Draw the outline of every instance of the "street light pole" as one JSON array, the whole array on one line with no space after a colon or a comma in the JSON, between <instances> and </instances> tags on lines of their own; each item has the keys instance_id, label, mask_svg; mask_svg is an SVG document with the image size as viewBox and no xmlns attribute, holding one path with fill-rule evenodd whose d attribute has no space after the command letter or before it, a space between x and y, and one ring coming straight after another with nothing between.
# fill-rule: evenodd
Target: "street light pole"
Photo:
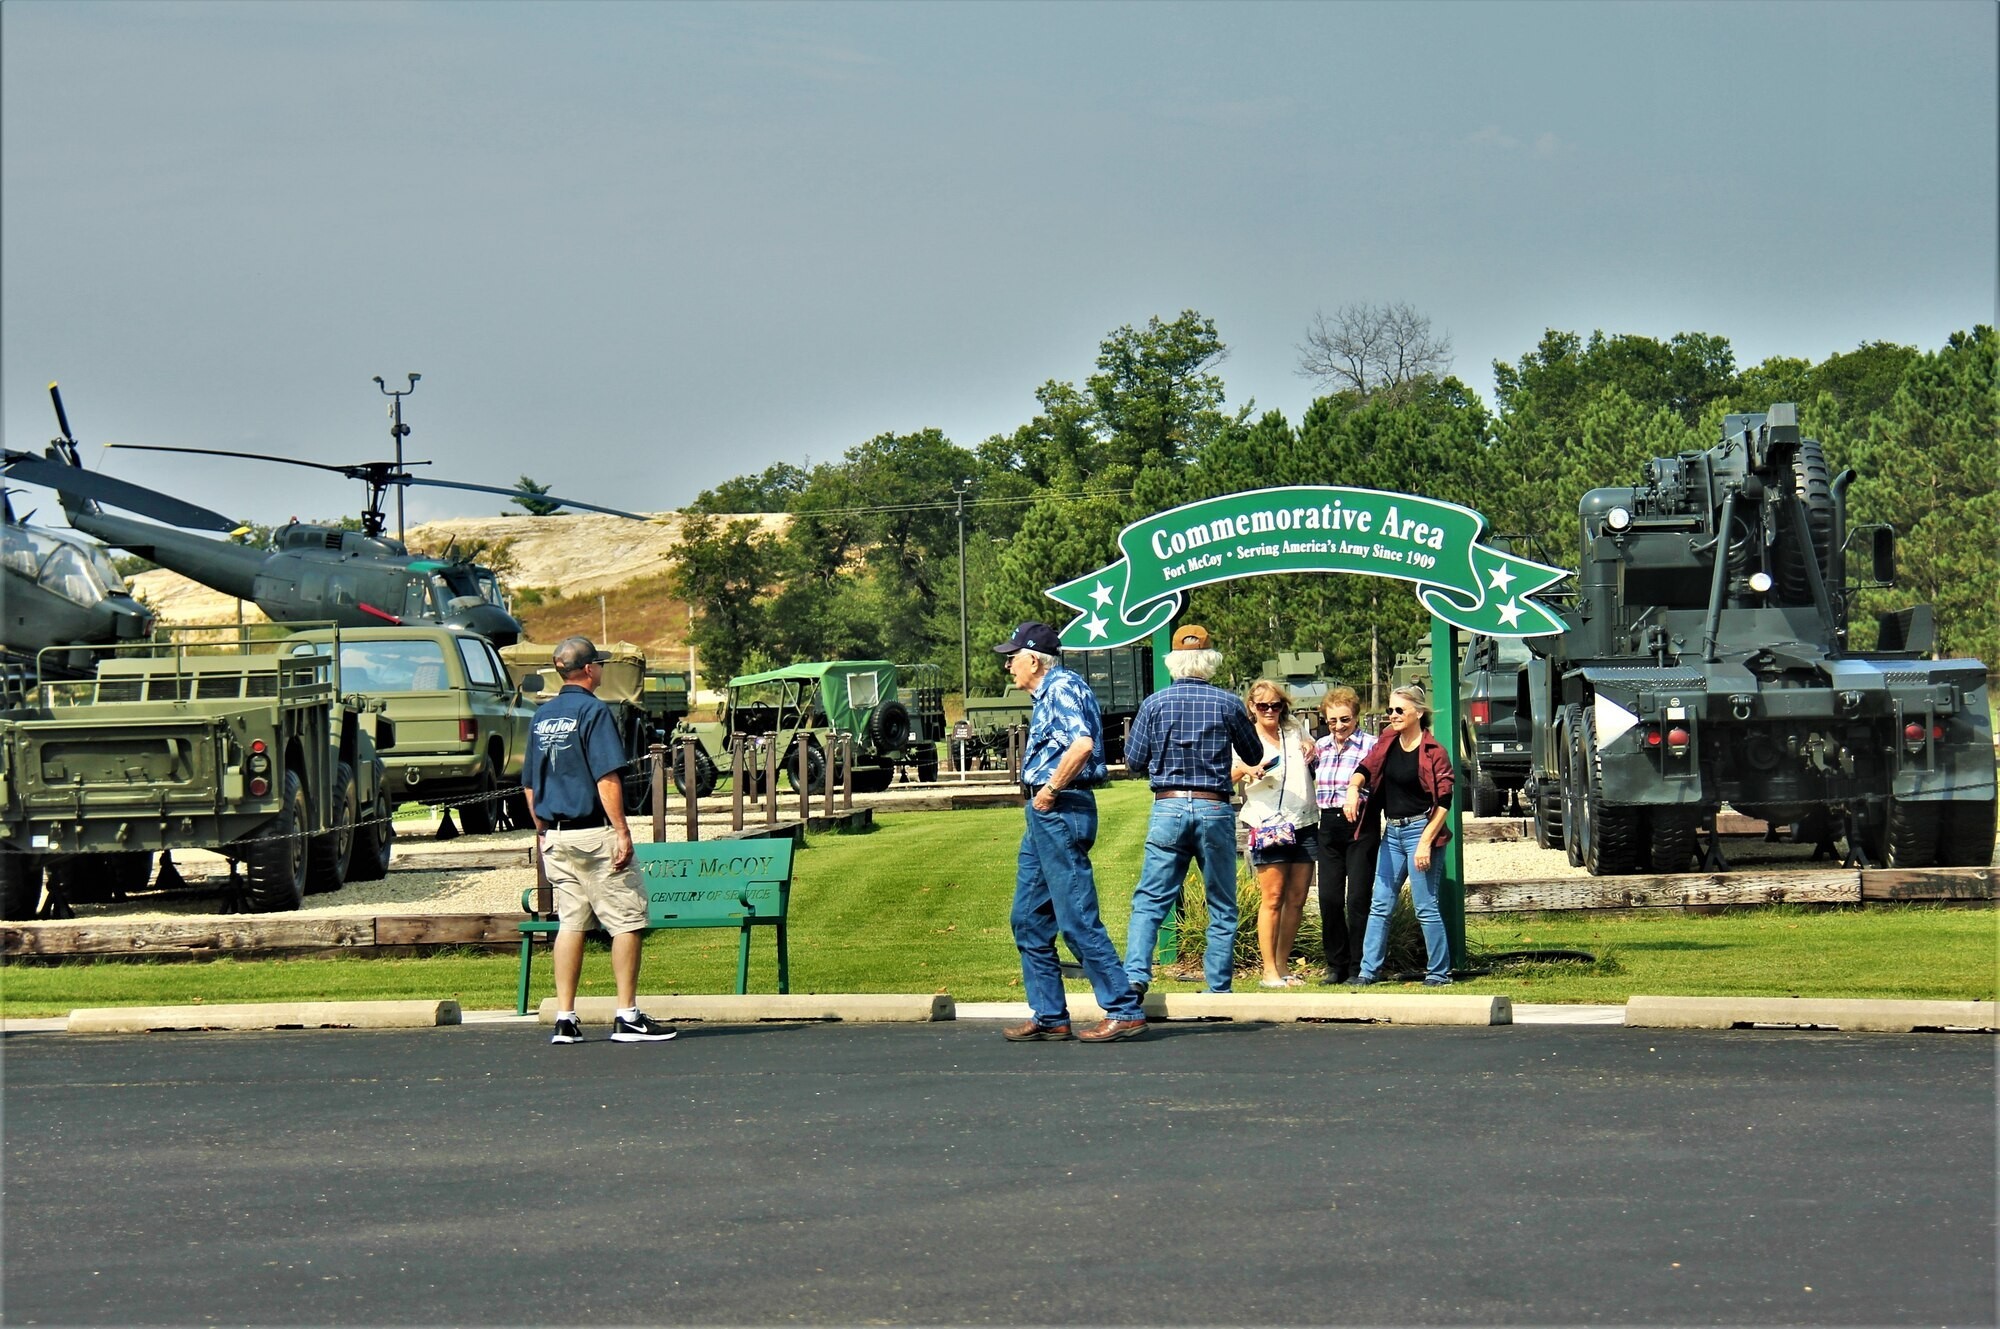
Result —
<instances>
[{"instance_id":1,"label":"street light pole","mask_svg":"<svg viewBox=\"0 0 2000 1329\"><path fill-rule=\"evenodd\" d=\"M404 390L394 391L387 389L381 376L375 376L373 380L382 392L393 399L389 412L392 422L391 434L394 442L396 470L400 474L403 469L403 441L411 430L402 422L401 411L402 398L414 391L415 384L421 377L420 373L407 373L408 385ZM405 539L404 484L398 483L396 495L399 543Z\"/></svg>"},{"instance_id":2,"label":"street light pole","mask_svg":"<svg viewBox=\"0 0 2000 1329\"><path fill-rule=\"evenodd\" d=\"M965 546L965 500L972 484L971 479L960 479L953 487L956 498L956 511L958 550L958 588L961 646L961 699L969 697L969 640Z\"/></svg>"}]
</instances>

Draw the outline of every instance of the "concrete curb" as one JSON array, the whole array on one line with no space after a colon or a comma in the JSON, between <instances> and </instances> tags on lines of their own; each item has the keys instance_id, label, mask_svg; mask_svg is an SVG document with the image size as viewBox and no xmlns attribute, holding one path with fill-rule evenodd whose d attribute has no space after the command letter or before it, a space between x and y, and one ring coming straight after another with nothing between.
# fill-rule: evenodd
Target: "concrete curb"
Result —
<instances>
[{"instance_id":1,"label":"concrete curb","mask_svg":"<svg viewBox=\"0 0 2000 1329\"><path fill-rule=\"evenodd\" d=\"M133 1033L192 1030L355 1029L413 1028L460 1024L460 1004L452 1000L431 1001L407 1000L403 1001L357 1001L78 1009L71 1012L64 1027L68 1033Z\"/></svg>"},{"instance_id":2,"label":"concrete curb","mask_svg":"<svg viewBox=\"0 0 2000 1329\"><path fill-rule=\"evenodd\" d=\"M955 1005L949 994L932 994L814 994L642 995L637 999L640 1009L657 1019L728 1023L800 1020L865 1023L953 1021ZM615 997L578 998L577 1013L581 1023L610 1025L615 1011ZM539 1005L539 1022L552 1025L556 1011L555 998L545 998Z\"/></svg>"},{"instance_id":3,"label":"concrete curb","mask_svg":"<svg viewBox=\"0 0 2000 1329\"><path fill-rule=\"evenodd\" d=\"M1624 1022L1627 1027L1724 1029L1762 1026L1880 1032L1953 1031L2000 1032L2000 1002L1969 1001L1633 996L1627 1002Z\"/></svg>"},{"instance_id":4,"label":"concrete curb","mask_svg":"<svg viewBox=\"0 0 2000 1329\"><path fill-rule=\"evenodd\" d=\"M1149 1020L1219 1020L1277 1022L1317 1021L1417 1025L1491 1026L1512 1024L1512 1000L1506 996L1425 994L1314 993L1290 990L1252 993L1149 993L1143 1005ZM1069 994L1072 1021L1090 1021L1104 1018L1102 1009L1090 994Z\"/></svg>"}]
</instances>

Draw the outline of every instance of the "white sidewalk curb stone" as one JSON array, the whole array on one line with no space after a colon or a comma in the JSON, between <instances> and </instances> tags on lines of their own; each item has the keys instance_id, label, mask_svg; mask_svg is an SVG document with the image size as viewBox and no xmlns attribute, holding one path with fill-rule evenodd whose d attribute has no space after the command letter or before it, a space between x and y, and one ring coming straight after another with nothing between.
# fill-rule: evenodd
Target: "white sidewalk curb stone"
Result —
<instances>
[{"instance_id":1,"label":"white sidewalk curb stone","mask_svg":"<svg viewBox=\"0 0 2000 1329\"><path fill-rule=\"evenodd\" d=\"M453 1000L404 1000L195 1005L152 1007L85 1008L71 1011L65 1027L68 1033L132 1033L191 1030L362 1029L410 1028L460 1024L460 1004Z\"/></svg>"},{"instance_id":2,"label":"white sidewalk curb stone","mask_svg":"<svg viewBox=\"0 0 2000 1329\"><path fill-rule=\"evenodd\" d=\"M1149 993L1143 1005L1149 1020L1215 1020L1281 1022L1315 1021L1421 1025L1490 1026L1512 1024L1511 999L1505 996L1347 992L1317 993L1290 991L1264 993ZM1072 1022L1101 1020L1105 1015L1092 994L1070 992L1068 1002Z\"/></svg>"},{"instance_id":3,"label":"white sidewalk curb stone","mask_svg":"<svg viewBox=\"0 0 2000 1329\"><path fill-rule=\"evenodd\" d=\"M817 1020L863 1023L948 1021L954 1019L954 1003L948 994L789 994L662 995L638 997L639 1009L661 1021L685 1020L712 1023L753 1023L762 1021ZM611 1024L617 999L609 997L578 998L577 1013L581 1024ZM540 1002L539 1021L552 1025L557 1010L554 997Z\"/></svg>"},{"instance_id":4,"label":"white sidewalk curb stone","mask_svg":"<svg viewBox=\"0 0 2000 1329\"><path fill-rule=\"evenodd\" d=\"M1742 1026L1805 1027L1874 1032L1957 1031L1996 1032L2000 1003L1981 1001L1892 1000L1726 997L1676 997L1633 995L1626 1004L1626 1027L1727 1029Z\"/></svg>"}]
</instances>

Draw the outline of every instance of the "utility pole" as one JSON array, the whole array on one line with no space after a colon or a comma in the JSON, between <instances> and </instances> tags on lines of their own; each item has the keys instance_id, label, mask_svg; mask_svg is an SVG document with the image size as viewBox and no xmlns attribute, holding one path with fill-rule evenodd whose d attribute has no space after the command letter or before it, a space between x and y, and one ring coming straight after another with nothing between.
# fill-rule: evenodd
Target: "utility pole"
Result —
<instances>
[{"instance_id":1,"label":"utility pole","mask_svg":"<svg viewBox=\"0 0 2000 1329\"><path fill-rule=\"evenodd\" d=\"M392 423L391 434L394 442L396 470L399 474L403 469L403 441L410 433L409 427L402 422L401 410L402 398L414 391L415 384L421 377L420 373L407 373L408 385L404 390L394 391L387 389L382 377L376 375L373 380L384 394L393 399L389 412ZM404 484L398 483L396 494L399 543L405 539Z\"/></svg>"},{"instance_id":2,"label":"utility pole","mask_svg":"<svg viewBox=\"0 0 2000 1329\"><path fill-rule=\"evenodd\" d=\"M965 500L973 482L968 478L955 482L953 488L956 499L955 515L957 524L958 562L958 592L960 625L961 667L961 699L969 697L969 640L965 540Z\"/></svg>"}]
</instances>

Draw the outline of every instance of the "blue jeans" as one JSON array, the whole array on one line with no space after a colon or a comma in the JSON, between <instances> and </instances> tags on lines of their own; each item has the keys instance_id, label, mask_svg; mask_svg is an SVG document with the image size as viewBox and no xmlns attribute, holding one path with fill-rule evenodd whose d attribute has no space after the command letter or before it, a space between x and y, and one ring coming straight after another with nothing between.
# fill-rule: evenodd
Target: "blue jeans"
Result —
<instances>
[{"instance_id":1,"label":"blue jeans","mask_svg":"<svg viewBox=\"0 0 2000 1329\"><path fill-rule=\"evenodd\" d=\"M1040 813L1030 802L1026 809L1026 828L1020 847L1011 925L1021 957L1026 997L1037 1022L1045 1027L1068 1023L1068 1007L1054 942L1059 931L1079 961L1107 1018L1138 1021L1146 1017L1121 965L1102 919L1089 854L1098 829L1095 796L1088 791L1067 790L1056 795L1053 811Z\"/></svg>"},{"instance_id":2,"label":"blue jeans","mask_svg":"<svg viewBox=\"0 0 2000 1329\"><path fill-rule=\"evenodd\" d=\"M1162 922L1180 898L1190 861L1198 861L1202 872L1209 918L1204 953L1205 982L1209 991L1230 992L1233 974L1232 958L1238 923L1236 831L1234 810L1228 803L1180 798L1157 799L1151 813L1141 876L1133 894L1124 969L1133 982L1150 982L1153 956Z\"/></svg>"},{"instance_id":3,"label":"blue jeans","mask_svg":"<svg viewBox=\"0 0 2000 1329\"><path fill-rule=\"evenodd\" d=\"M1414 858L1426 821L1414 820L1398 826L1384 822L1361 961L1361 978L1377 979L1385 957L1390 917L1402 881L1408 877L1414 910L1424 937L1427 960L1426 977L1447 980L1451 977L1449 942L1438 906L1438 892L1443 870L1443 853L1434 845L1429 869L1420 871L1414 866Z\"/></svg>"}]
</instances>

